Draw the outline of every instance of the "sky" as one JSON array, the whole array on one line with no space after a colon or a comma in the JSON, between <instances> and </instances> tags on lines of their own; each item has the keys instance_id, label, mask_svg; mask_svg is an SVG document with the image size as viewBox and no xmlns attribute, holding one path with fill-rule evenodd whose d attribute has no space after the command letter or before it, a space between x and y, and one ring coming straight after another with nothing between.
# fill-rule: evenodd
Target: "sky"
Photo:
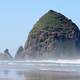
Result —
<instances>
[{"instance_id":1,"label":"sky","mask_svg":"<svg viewBox=\"0 0 80 80\"><path fill-rule=\"evenodd\" d=\"M39 18L49 10L53 10L61 13L68 17L70 20L71 18L73 22L76 23L79 28L80 28L80 0L0 0L0 52L4 52L5 49L8 48L10 53L11 53L13 57L15 55L17 50L20 45L24 46L25 42L27 39L27 37L30 31L33 27L33 26Z\"/></svg>"}]
</instances>

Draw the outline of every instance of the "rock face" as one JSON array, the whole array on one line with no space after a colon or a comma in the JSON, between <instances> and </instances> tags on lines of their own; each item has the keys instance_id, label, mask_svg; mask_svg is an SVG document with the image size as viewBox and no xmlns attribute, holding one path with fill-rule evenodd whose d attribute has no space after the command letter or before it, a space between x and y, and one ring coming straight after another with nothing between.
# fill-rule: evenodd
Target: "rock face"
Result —
<instances>
[{"instance_id":1,"label":"rock face","mask_svg":"<svg viewBox=\"0 0 80 80\"><path fill-rule=\"evenodd\" d=\"M12 57L10 54L8 49L5 49L4 51L4 55L8 58L6 59L10 59L11 61Z\"/></svg>"},{"instance_id":2,"label":"rock face","mask_svg":"<svg viewBox=\"0 0 80 80\"><path fill-rule=\"evenodd\" d=\"M76 24L75 24L69 19L63 15L54 11L51 10L49 11L38 20L40 21L37 21L37 22L34 26L32 30L31 30L29 34L28 39L25 44L23 54L25 54L25 59L29 58L30 59L55 59L59 58L58 59L64 58L66 59L70 58L68 59L76 58L80 58L80 32Z\"/></svg>"},{"instance_id":3,"label":"rock face","mask_svg":"<svg viewBox=\"0 0 80 80\"><path fill-rule=\"evenodd\" d=\"M23 55L24 48L21 46L20 46L17 51L16 56L15 54L15 59L24 59L24 53Z\"/></svg>"},{"instance_id":4,"label":"rock face","mask_svg":"<svg viewBox=\"0 0 80 80\"><path fill-rule=\"evenodd\" d=\"M9 49L5 49L4 53L0 53L0 60L12 60L13 59L8 50Z\"/></svg>"},{"instance_id":5,"label":"rock face","mask_svg":"<svg viewBox=\"0 0 80 80\"><path fill-rule=\"evenodd\" d=\"M0 53L0 60L8 60L8 56L6 54Z\"/></svg>"}]
</instances>

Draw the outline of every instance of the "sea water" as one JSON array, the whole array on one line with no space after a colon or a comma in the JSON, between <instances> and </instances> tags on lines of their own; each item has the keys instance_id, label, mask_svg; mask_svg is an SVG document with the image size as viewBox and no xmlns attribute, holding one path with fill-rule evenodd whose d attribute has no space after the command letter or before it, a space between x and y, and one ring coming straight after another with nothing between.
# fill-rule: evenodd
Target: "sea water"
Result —
<instances>
[{"instance_id":1,"label":"sea water","mask_svg":"<svg viewBox=\"0 0 80 80\"><path fill-rule=\"evenodd\" d=\"M60 60L33 60L17 61L13 60L15 61L0 61L0 80L80 80L80 60L62 60L58 59Z\"/></svg>"}]
</instances>

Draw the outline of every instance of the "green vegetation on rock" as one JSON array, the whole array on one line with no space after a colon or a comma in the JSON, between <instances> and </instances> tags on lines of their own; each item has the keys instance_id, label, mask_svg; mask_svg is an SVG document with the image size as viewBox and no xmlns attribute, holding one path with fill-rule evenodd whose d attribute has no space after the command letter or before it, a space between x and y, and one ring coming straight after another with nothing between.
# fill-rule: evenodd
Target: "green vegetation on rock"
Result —
<instances>
[{"instance_id":1,"label":"green vegetation on rock","mask_svg":"<svg viewBox=\"0 0 80 80\"><path fill-rule=\"evenodd\" d=\"M32 34L34 38L35 34L36 35L39 30L44 30L48 31L52 30L56 28L59 29L57 28L61 29L60 28L64 31L62 32L66 32L71 31L72 27L73 29L72 25L75 26L75 24L69 19L63 15L54 11L51 10L49 11L43 16L38 20L40 21L37 21L37 22L34 26L31 32L31 36Z\"/></svg>"}]
</instances>

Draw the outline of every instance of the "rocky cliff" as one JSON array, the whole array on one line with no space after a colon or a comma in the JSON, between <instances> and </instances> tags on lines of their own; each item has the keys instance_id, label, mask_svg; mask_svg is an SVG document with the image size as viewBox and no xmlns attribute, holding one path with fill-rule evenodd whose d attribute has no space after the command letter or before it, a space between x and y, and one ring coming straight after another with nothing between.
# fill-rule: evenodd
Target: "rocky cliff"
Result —
<instances>
[{"instance_id":1,"label":"rocky cliff","mask_svg":"<svg viewBox=\"0 0 80 80\"><path fill-rule=\"evenodd\" d=\"M9 49L5 49L4 52L5 53L0 53L0 60L12 60L13 59L8 50Z\"/></svg>"},{"instance_id":2,"label":"rocky cliff","mask_svg":"<svg viewBox=\"0 0 80 80\"><path fill-rule=\"evenodd\" d=\"M7 49L4 50L4 55L6 55L7 59L8 59L12 60L13 58L9 52L9 50Z\"/></svg>"},{"instance_id":3,"label":"rocky cliff","mask_svg":"<svg viewBox=\"0 0 80 80\"><path fill-rule=\"evenodd\" d=\"M80 58L80 32L76 24L74 23L69 19L63 15L59 13L52 10L49 11L39 19L35 25L34 25L32 30L30 32L27 40L24 47L23 55L24 55L26 56L22 58L27 59L27 58L31 59L49 59L49 58L51 59L68 58L66 59L71 58L69 59L74 58Z\"/></svg>"},{"instance_id":4,"label":"rocky cliff","mask_svg":"<svg viewBox=\"0 0 80 80\"><path fill-rule=\"evenodd\" d=\"M24 59L24 52L23 54L24 50L23 46L20 46L17 51L16 56L15 54L15 59Z\"/></svg>"}]
</instances>

